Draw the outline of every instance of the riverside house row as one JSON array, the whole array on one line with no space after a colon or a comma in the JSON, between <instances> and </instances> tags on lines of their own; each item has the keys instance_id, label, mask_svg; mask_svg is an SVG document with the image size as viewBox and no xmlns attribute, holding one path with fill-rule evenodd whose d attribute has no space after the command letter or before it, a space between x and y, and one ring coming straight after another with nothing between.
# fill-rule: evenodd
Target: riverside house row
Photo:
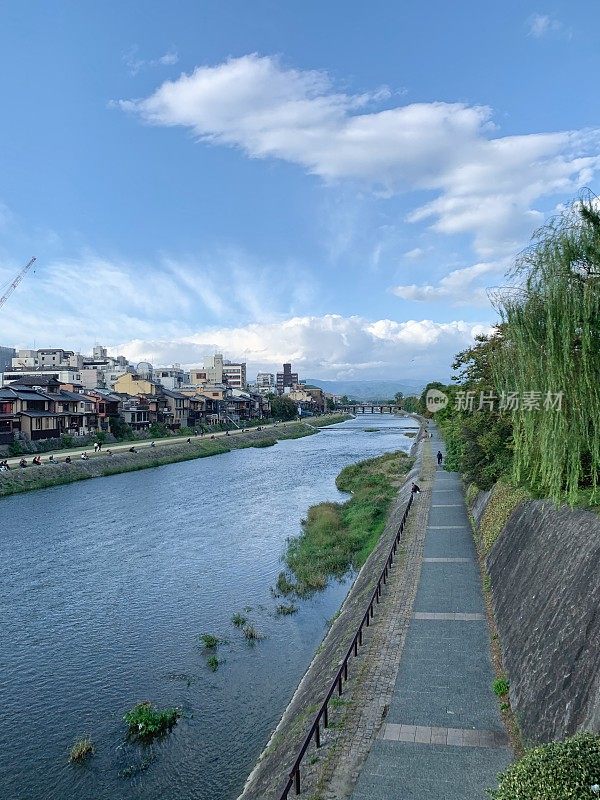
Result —
<instances>
[{"instance_id":1,"label":"riverside house row","mask_svg":"<svg viewBox=\"0 0 600 800\"><path fill-rule=\"evenodd\" d=\"M269 401L263 396L221 385L198 387L183 387L178 391L166 389L161 385L136 375L127 374L121 383L117 381L113 390L99 389L86 389L76 384L61 383L55 375L27 375L0 388L0 445L6 445L17 439L36 440L59 438L63 435L84 436L101 431L110 431L112 418L119 418L137 432L146 430L154 423L162 423L174 432L183 427L193 427L228 421L238 423L252 419L261 419L270 413Z\"/></svg>"}]
</instances>

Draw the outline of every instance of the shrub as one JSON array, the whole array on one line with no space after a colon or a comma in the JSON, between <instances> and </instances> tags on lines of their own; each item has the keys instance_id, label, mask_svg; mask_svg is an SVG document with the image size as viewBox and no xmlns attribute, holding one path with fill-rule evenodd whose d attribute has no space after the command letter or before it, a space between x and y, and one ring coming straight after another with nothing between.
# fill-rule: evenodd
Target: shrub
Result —
<instances>
[{"instance_id":1,"label":"shrub","mask_svg":"<svg viewBox=\"0 0 600 800\"><path fill-rule=\"evenodd\" d=\"M600 782L600 736L592 733L582 733L561 742L552 742L529 750L521 759L499 775L499 784L497 789L487 791L493 800L576 800L594 797L592 787Z\"/></svg>"},{"instance_id":2,"label":"shrub","mask_svg":"<svg viewBox=\"0 0 600 800\"><path fill-rule=\"evenodd\" d=\"M493 685L493 691L499 698L507 694L509 690L509 681L505 677L501 677L494 680Z\"/></svg>"},{"instance_id":3,"label":"shrub","mask_svg":"<svg viewBox=\"0 0 600 800\"><path fill-rule=\"evenodd\" d=\"M68 759L70 763L82 763L86 758L94 753L94 746L90 737L85 737L76 740L69 752L69 757Z\"/></svg>"},{"instance_id":4,"label":"shrub","mask_svg":"<svg viewBox=\"0 0 600 800\"><path fill-rule=\"evenodd\" d=\"M9 456L16 456L21 455L23 451L21 445L18 441L12 441L8 446Z\"/></svg>"},{"instance_id":5,"label":"shrub","mask_svg":"<svg viewBox=\"0 0 600 800\"><path fill-rule=\"evenodd\" d=\"M143 738L151 738L169 730L176 724L177 720L182 714L177 708L169 708L161 710L156 709L150 702L146 701L138 704L123 716L123 720L128 724L130 733Z\"/></svg>"}]
</instances>

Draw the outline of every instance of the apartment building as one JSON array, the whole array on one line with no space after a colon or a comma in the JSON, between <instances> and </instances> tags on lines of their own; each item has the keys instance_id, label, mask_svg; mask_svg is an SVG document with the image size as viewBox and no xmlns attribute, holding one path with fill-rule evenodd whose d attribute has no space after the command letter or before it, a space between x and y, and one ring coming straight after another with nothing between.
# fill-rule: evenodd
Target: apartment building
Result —
<instances>
[{"instance_id":1,"label":"apartment building","mask_svg":"<svg viewBox=\"0 0 600 800\"><path fill-rule=\"evenodd\" d=\"M290 391L293 387L299 383L298 377L298 373L292 373L292 368L290 363L283 363L283 372L277 372L276 385L277 391L280 395Z\"/></svg>"}]
</instances>

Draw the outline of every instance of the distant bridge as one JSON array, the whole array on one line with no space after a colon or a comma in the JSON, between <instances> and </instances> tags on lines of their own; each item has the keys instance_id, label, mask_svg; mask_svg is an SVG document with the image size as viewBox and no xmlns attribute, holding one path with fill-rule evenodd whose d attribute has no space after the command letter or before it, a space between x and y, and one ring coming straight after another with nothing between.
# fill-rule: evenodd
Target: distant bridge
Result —
<instances>
[{"instance_id":1,"label":"distant bridge","mask_svg":"<svg viewBox=\"0 0 600 800\"><path fill-rule=\"evenodd\" d=\"M396 405L368 404L348 404L339 409L345 412L354 414L354 415L370 413L387 413L392 414L401 413L405 413L401 407Z\"/></svg>"}]
</instances>

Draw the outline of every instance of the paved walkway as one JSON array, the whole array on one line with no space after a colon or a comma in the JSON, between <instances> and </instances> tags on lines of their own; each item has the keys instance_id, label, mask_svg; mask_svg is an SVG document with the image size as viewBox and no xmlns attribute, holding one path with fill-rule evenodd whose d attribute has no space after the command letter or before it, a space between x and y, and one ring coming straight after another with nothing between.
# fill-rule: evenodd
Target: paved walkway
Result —
<instances>
[{"instance_id":1,"label":"paved walkway","mask_svg":"<svg viewBox=\"0 0 600 800\"><path fill-rule=\"evenodd\" d=\"M485 789L496 785L496 775L511 761L511 752L492 689L493 675L489 652L490 644L477 561L459 475L439 467L434 478L419 583L388 714L377 739L372 746L352 795L353 800L483 800L486 796ZM433 425L430 443L433 453L445 449Z\"/></svg>"},{"instance_id":2,"label":"paved walkway","mask_svg":"<svg viewBox=\"0 0 600 800\"><path fill-rule=\"evenodd\" d=\"M192 442L225 437L229 434L224 431L213 433L206 433L202 436L186 435L152 439L140 439L132 440L122 443L105 443L100 451L95 454L93 443L75 448L53 450L37 453L28 453L7 459L10 466L17 466L21 458L24 456L30 466L34 455L40 455L42 462L42 466L47 463L50 455L54 455L56 461L63 461L66 456L79 457L85 451L90 459L101 457L106 457L106 451L110 449L113 453L122 452L128 452L133 445L138 450L151 446L151 441L155 442L156 448L177 444L185 443L189 437ZM260 426L262 430L270 429L276 427L285 427L286 423L271 423ZM229 435L234 436L243 433L243 428L230 430ZM250 432L256 431L258 427L254 426L244 430Z\"/></svg>"}]
</instances>

